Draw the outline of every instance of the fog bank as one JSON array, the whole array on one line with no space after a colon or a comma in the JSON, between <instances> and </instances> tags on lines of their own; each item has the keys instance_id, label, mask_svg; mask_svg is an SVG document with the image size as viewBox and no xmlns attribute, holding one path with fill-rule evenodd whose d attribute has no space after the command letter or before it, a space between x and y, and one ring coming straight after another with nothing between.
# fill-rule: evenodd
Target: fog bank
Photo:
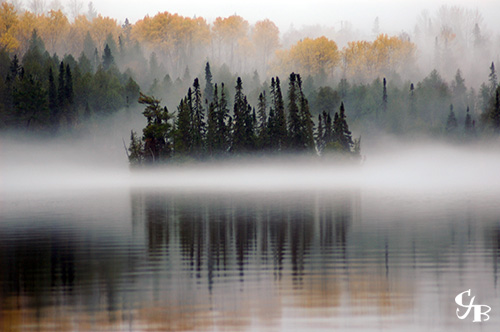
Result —
<instances>
[{"instance_id":1,"label":"fog bank","mask_svg":"<svg viewBox=\"0 0 500 332\"><path fill-rule=\"evenodd\" d=\"M477 145L457 146L444 144L399 142L389 138L369 144L362 152L364 159L361 165L346 165L335 160L310 157L264 158L198 163L173 164L149 170L129 170L123 143L120 137L103 145L100 140L90 139L75 141L50 140L43 142L33 142L5 137L0 140L0 200L29 193L49 193L112 189L124 190L143 187L179 191L279 191L334 190L346 188L357 188L369 190L390 190L400 192L450 192L461 191L481 193L500 190L500 179L497 175L500 164L500 153L498 149L486 147L481 148Z\"/></svg>"}]
</instances>

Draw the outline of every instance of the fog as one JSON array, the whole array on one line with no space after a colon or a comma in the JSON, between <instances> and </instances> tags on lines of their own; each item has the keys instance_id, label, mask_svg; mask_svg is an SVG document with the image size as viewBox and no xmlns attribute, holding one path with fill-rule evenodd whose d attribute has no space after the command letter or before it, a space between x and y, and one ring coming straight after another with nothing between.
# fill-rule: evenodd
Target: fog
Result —
<instances>
[{"instance_id":1,"label":"fog","mask_svg":"<svg viewBox=\"0 0 500 332\"><path fill-rule=\"evenodd\" d=\"M71 139L33 139L25 137L4 135L0 141L0 200L18 199L26 194L53 194L62 195L93 190L143 188L180 191L223 191L236 192L259 191L283 191L334 190L348 188L356 188L373 191L402 192L420 194L487 193L500 191L500 179L497 175L500 164L500 152L484 142L462 146L430 141L422 142L404 142L389 136L380 136L375 140L366 139L367 143L362 152L363 160L360 164L344 163L338 160L321 158L314 156L267 157L232 159L228 161L212 161L184 164L173 164L147 169L129 169L122 138L127 139L128 130L120 125L107 126L108 131Z\"/></svg>"}]
</instances>

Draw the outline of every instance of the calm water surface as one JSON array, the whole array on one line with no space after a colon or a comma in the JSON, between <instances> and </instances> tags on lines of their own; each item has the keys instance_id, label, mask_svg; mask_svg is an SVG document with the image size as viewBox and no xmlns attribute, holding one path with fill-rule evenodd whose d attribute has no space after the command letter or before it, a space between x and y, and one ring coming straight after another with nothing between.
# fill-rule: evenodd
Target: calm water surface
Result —
<instances>
[{"instance_id":1,"label":"calm water surface","mask_svg":"<svg viewBox=\"0 0 500 332\"><path fill-rule=\"evenodd\" d=\"M0 196L0 331L252 331L429 330L497 331L500 327L500 299L497 286L500 249L500 217L499 190L459 191L419 190L413 191L379 190L361 187L341 190L228 191L182 191L130 187L111 189L92 189L5 193ZM472 314L464 320L457 319L455 296L469 288L475 297L475 303L492 306L490 321L472 324Z\"/></svg>"}]
</instances>

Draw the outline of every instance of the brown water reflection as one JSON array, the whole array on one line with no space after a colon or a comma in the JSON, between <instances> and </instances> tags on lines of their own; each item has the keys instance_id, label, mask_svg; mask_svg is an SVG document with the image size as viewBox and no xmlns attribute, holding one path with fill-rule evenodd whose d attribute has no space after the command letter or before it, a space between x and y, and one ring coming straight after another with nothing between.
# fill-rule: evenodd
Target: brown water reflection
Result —
<instances>
[{"instance_id":1,"label":"brown water reflection","mask_svg":"<svg viewBox=\"0 0 500 332\"><path fill-rule=\"evenodd\" d=\"M361 328L370 330L432 327L461 329L454 315L453 297L461 290L477 286L481 300L490 299L485 295L496 289L497 258L500 229L494 219L496 210L480 208L481 214L469 205L467 215L461 213L462 203L455 201L443 207L431 207L425 202L411 202L392 197L392 202L357 191L290 193L177 193L136 189L113 205L105 195L91 200L80 198L78 210L36 213L40 207L32 207L29 213L6 213L0 227L0 331L112 331L283 330L321 330ZM394 203L393 216L387 214L388 204ZM42 198L40 206L48 205ZM400 208L408 214L397 213Z\"/></svg>"}]
</instances>

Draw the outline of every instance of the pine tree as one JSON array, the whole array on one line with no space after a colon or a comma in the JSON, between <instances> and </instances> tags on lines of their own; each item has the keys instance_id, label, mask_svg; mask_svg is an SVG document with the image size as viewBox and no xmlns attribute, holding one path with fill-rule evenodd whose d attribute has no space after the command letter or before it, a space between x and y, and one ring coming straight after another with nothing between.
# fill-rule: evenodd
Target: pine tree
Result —
<instances>
[{"instance_id":1,"label":"pine tree","mask_svg":"<svg viewBox=\"0 0 500 332\"><path fill-rule=\"evenodd\" d=\"M340 145L341 151L346 152L351 152L351 147L353 144L352 136L347 124L344 105L342 101L340 108L339 113L335 113L334 121L333 125L334 127L333 129L335 137L335 141Z\"/></svg>"},{"instance_id":2,"label":"pine tree","mask_svg":"<svg viewBox=\"0 0 500 332\"><path fill-rule=\"evenodd\" d=\"M412 83L410 84L409 101L409 111L410 115L415 116L416 114L416 106L415 93L414 84Z\"/></svg>"},{"instance_id":3,"label":"pine tree","mask_svg":"<svg viewBox=\"0 0 500 332\"><path fill-rule=\"evenodd\" d=\"M63 62L60 62L59 70L58 83L58 100L59 114L60 116L62 112L66 105L65 81L65 67Z\"/></svg>"},{"instance_id":4,"label":"pine tree","mask_svg":"<svg viewBox=\"0 0 500 332\"><path fill-rule=\"evenodd\" d=\"M191 109L188 102L188 98L186 97L180 101L178 108L176 124L175 139L175 143L174 150L176 155L186 155L190 152L192 148L191 126Z\"/></svg>"},{"instance_id":5,"label":"pine tree","mask_svg":"<svg viewBox=\"0 0 500 332\"><path fill-rule=\"evenodd\" d=\"M66 101L70 104L73 104L74 99L73 82L71 70L69 64L67 64L65 73L64 92Z\"/></svg>"},{"instance_id":6,"label":"pine tree","mask_svg":"<svg viewBox=\"0 0 500 332\"><path fill-rule=\"evenodd\" d=\"M128 148L128 159L131 166L138 166L142 165L144 157L144 147L136 132L132 131L131 130L130 144Z\"/></svg>"},{"instance_id":7,"label":"pine tree","mask_svg":"<svg viewBox=\"0 0 500 332\"><path fill-rule=\"evenodd\" d=\"M212 76L209 62L207 62L205 68L205 82L204 97L208 104L209 104L213 101L214 95L214 89L212 81Z\"/></svg>"},{"instance_id":8,"label":"pine tree","mask_svg":"<svg viewBox=\"0 0 500 332\"><path fill-rule=\"evenodd\" d=\"M114 58L112 54L111 50L108 44L106 44L104 50L104 52L102 56L102 62L103 68L104 70L108 70L114 63Z\"/></svg>"},{"instance_id":9,"label":"pine tree","mask_svg":"<svg viewBox=\"0 0 500 332\"><path fill-rule=\"evenodd\" d=\"M297 106L298 95L298 91L296 80L296 75L293 73L291 73L289 78L288 101L288 105L287 109L288 113L288 125L289 145L288 147L295 151L301 149L301 126L298 105Z\"/></svg>"},{"instance_id":10,"label":"pine tree","mask_svg":"<svg viewBox=\"0 0 500 332\"><path fill-rule=\"evenodd\" d=\"M382 103L382 110L385 114L387 111L388 103L387 88L386 83L387 85L386 79L384 76L383 81L383 86Z\"/></svg>"},{"instance_id":11,"label":"pine tree","mask_svg":"<svg viewBox=\"0 0 500 332\"><path fill-rule=\"evenodd\" d=\"M288 138L284 103L281 91L280 82L279 78L276 77L274 90L274 94L273 98L276 120L276 137L275 137L277 145L277 149L280 151L284 151L288 144L287 136Z\"/></svg>"},{"instance_id":12,"label":"pine tree","mask_svg":"<svg viewBox=\"0 0 500 332\"><path fill-rule=\"evenodd\" d=\"M500 131L500 98L499 93L500 95L500 86L495 89L495 91L494 98L492 104L491 102L492 105L490 113L490 122L492 126L495 131Z\"/></svg>"},{"instance_id":13,"label":"pine tree","mask_svg":"<svg viewBox=\"0 0 500 332\"><path fill-rule=\"evenodd\" d=\"M232 139L232 144L231 148L232 152L237 153L246 152L248 147L247 126L249 122L247 118L249 116L248 111L248 103L246 97L243 92L242 80L239 76L237 80L233 111L234 117L234 121Z\"/></svg>"},{"instance_id":14,"label":"pine tree","mask_svg":"<svg viewBox=\"0 0 500 332\"><path fill-rule=\"evenodd\" d=\"M193 95L192 128L192 144L193 152L195 156L199 156L203 155L205 134L206 128L204 120L204 111L202 99L200 86L198 78L195 78L193 85Z\"/></svg>"},{"instance_id":15,"label":"pine tree","mask_svg":"<svg viewBox=\"0 0 500 332\"><path fill-rule=\"evenodd\" d=\"M258 109L258 145L260 149L266 150L269 146L268 125L266 112L267 106L266 94L264 90L259 96Z\"/></svg>"},{"instance_id":16,"label":"pine tree","mask_svg":"<svg viewBox=\"0 0 500 332\"><path fill-rule=\"evenodd\" d=\"M299 90L299 102L300 100L299 109L299 115L301 126L301 139L303 148L310 151L314 150L315 145L314 142L314 125L311 114L309 109L309 105L308 101L305 96L302 89L302 83L300 75L297 75L297 82Z\"/></svg>"},{"instance_id":17,"label":"pine tree","mask_svg":"<svg viewBox=\"0 0 500 332\"><path fill-rule=\"evenodd\" d=\"M163 161L170 157L172 152L172 145L171 138L172 134L171 129L171 125L169 121L171 117L166 107L160 107L160 101L151 96L147 96L141 93L138 102L147 106L146 107L143 113L147 120L147 125L143 130L144 152L144 159L149 162L156 163Z\"/></svg>"},{"instance_id":18,"label":"pine tree","mask_svg":"<svg viewBox=\"0 0 500 332\"><path fill-rule=\"evenodd\" d=\"M207 119L207 127L206 142L206 146L207 152L209 156L214 156L217 152L217 106L213 100L209 105Z\"/></svg>"},{"instance_id":19,"label":"pine tree","mask_svg":"<svg viewBox=\"0 0 500 332\"><path fill-rule=\"evenodd\" d=\"M464 128L466 135L471 135L473 132L473 126L472 119L470 115L469 105L468 107L467 105L466 115L465 119Z\"/></svg>"},{"instance_id":20,"label":"pine tree","mask_svg":"<svg viewBox=\"0 0 500 332\"><path fill-rule=\"evenodd\" d=\"M51 66L49 69L49 89L48 93L49 101L50 121L52 125L56 127L55 129L57 129L58 116L57 111L58 113L58 107L57 88L55 84L55 81L52 68Z\"/></svg>"},{"instance_id":21,"label":"pine tree","mask_svg":"<svg viewBox=\"0 0 500 332\"><path fill-rule=\"evenodd\" d=\"M216 98L218 107L217 110L217 148L221 153L225 153L229 151L231 140L230 136L232 128L231 129L232 119L229 114L229 110L226 96L225 92L224 83L221 83L221 94L220 99L218 99L217 92L217 86L215 86L214 97Z\"/></svg>"},{"instance_id":22,"label":"pine tree","mask_svg":"<svg viewBox=\"0 0 500 332\"><path fill-rule=\"evenodd\" d=\"M494 62L492 62L490 68L489 80L490 86L490 94L492 97L494 93L497 88L498 84L496 71L495 68Z\"/></svg>"},{"instance_id":23,"label":"pine tree","mask_svg":"<svg viewBox=\"0 0 500 332\"><path fill-rule=\"evenodd\" d=\"M316 145L317 149L320 154L323 150L325 144L324 143L324 124L323 126L324 119L321 113L318 116L318 123L316 135Z\"/></svg>"},{"instance_id":24,"label":"pine tree","mask_svg":"<svg viewBox=\"0 0 500 332\"><path fill-rule=\"evenodd\" d=\"M458 126L457 120L455 114L453 110L453 104L450 105L450 111L447 119L446 128L446 132L448 133L454 133Z\"/></svg>"},{"instance_id":25,"label":"pine tree","mask_svg":"<svg viewBox=\"0 0 500 332\"><path fill-rule=\"evenodd\" d=\"M22 68L19 63L19 59L18 59L17 55L14 55L10 64L9 70L10 78L13 82L15 80L20 73Z\"/></svg>"}]
</instances>

